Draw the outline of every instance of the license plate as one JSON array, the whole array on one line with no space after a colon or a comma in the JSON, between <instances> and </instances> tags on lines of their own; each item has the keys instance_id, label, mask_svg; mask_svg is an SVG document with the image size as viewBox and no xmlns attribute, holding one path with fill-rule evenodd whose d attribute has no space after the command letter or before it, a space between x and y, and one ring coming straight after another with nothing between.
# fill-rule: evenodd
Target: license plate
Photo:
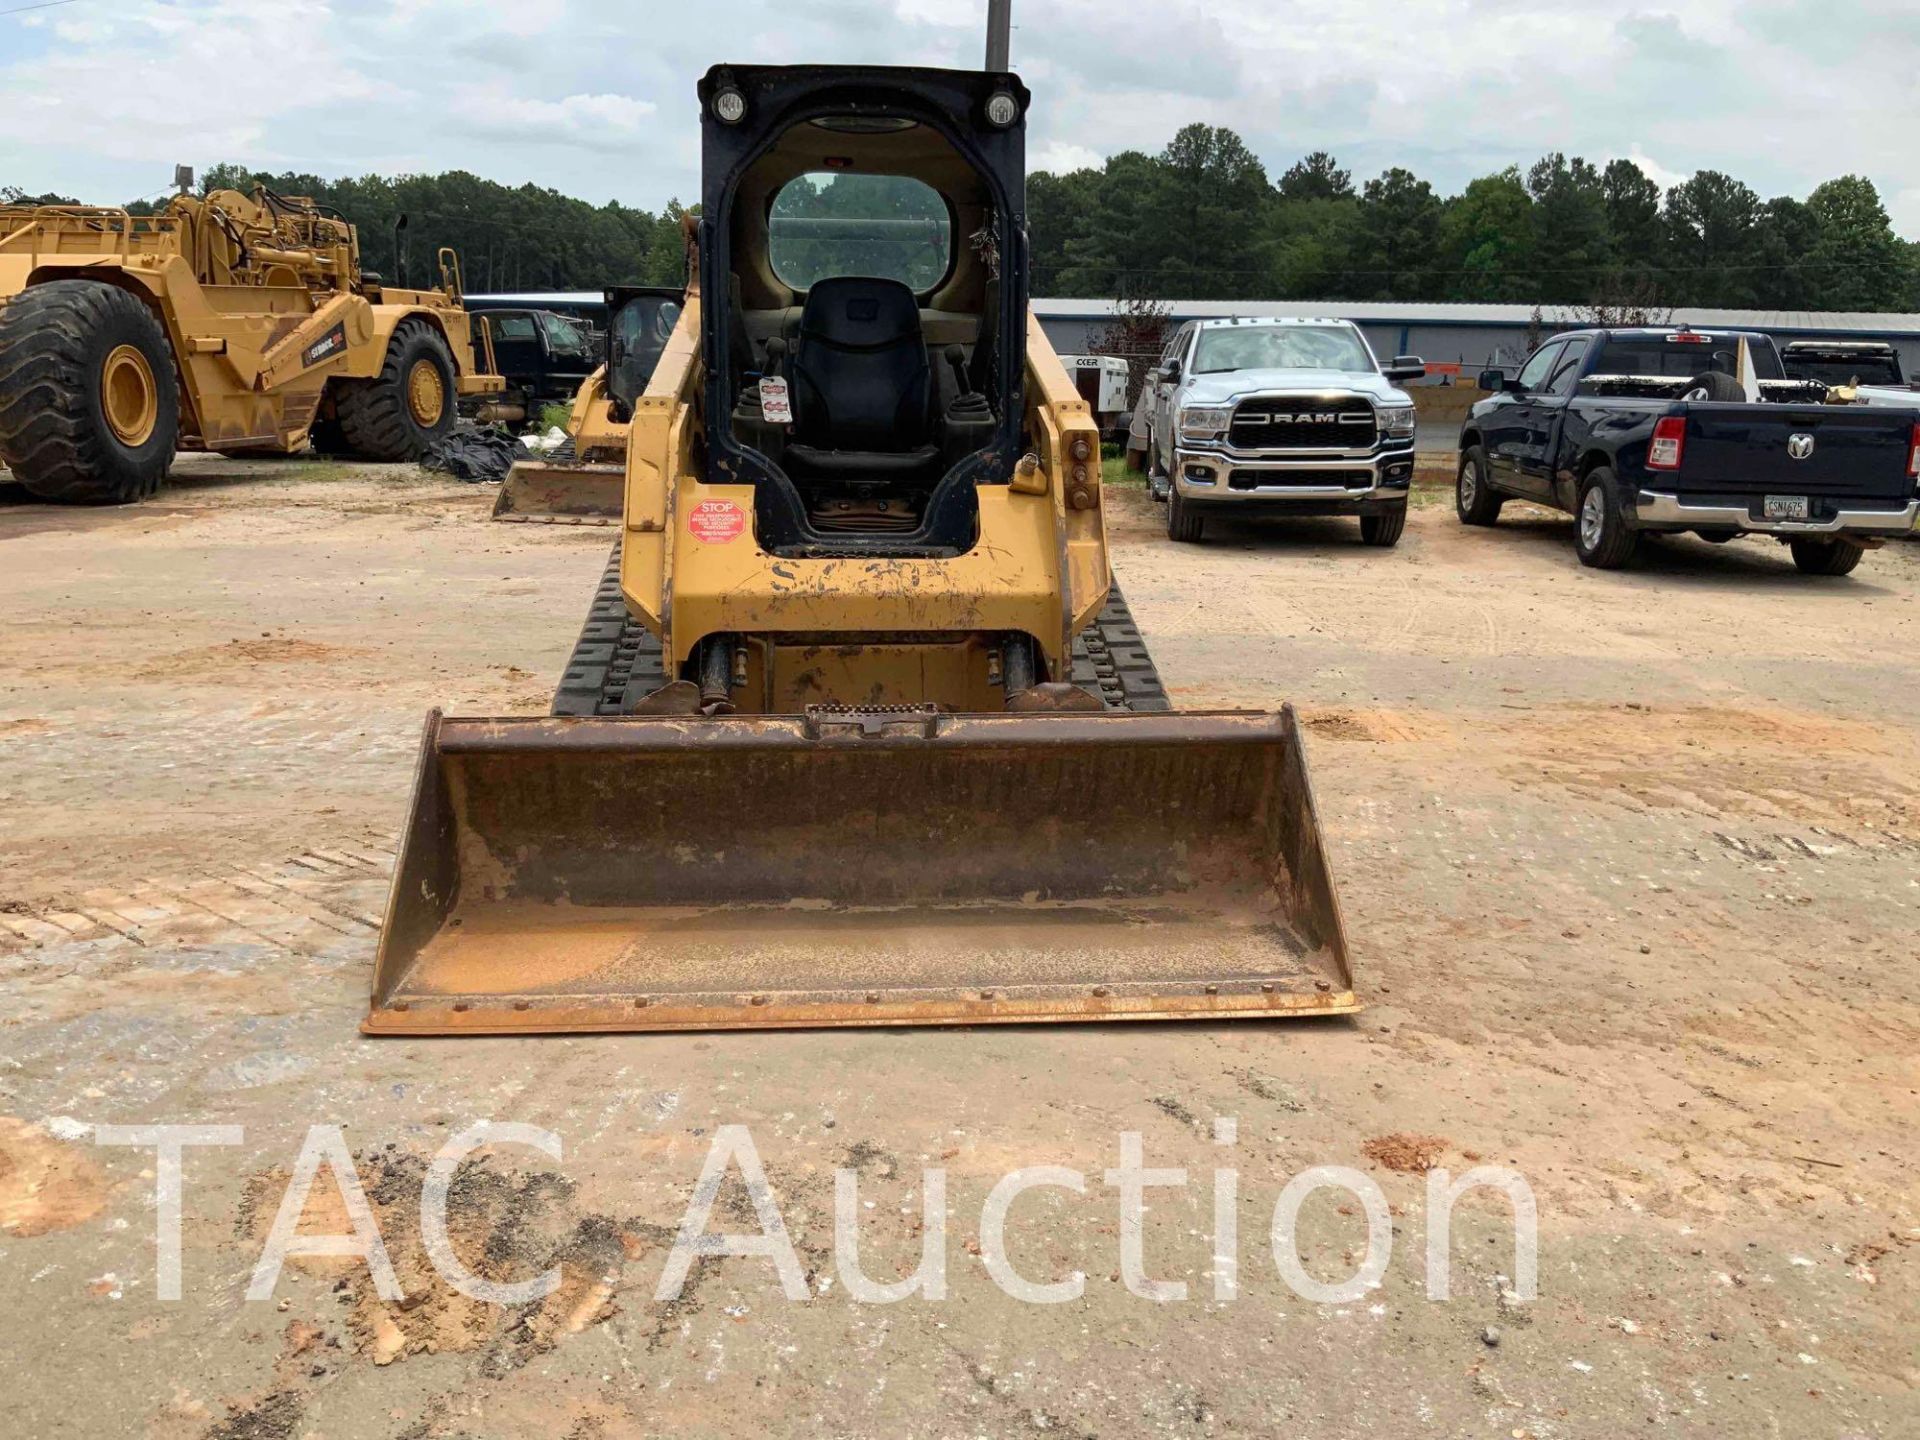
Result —
<instances>
[{"instance_id":1,"label":"license plate","mask_svg":"<svg viewBox=\"0 0 1920 1440\"><path fill-rule=\"evenodd\" d=\"M1766 495L1764 499L1764 518L1771 520L1806 520L1810 518L1810 505L1808 496L1784 495Z\"/></svg>"}]
</instances>

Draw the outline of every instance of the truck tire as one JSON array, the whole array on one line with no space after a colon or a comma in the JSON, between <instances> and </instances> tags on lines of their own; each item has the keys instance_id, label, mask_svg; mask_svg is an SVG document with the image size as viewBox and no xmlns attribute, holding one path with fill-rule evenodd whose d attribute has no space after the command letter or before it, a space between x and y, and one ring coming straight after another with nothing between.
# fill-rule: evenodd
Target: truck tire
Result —
<instances>
[{"instance_id":1,"label":"truck tire","mask_svg":"<svg viewBox=\"0 0 1920 1440\"><path fill-rule=\"evenodd\" d=\"M1576 513L1576 549L1583 564L1596 569L1619 569L1629 563L1636 552L1639 535L1629 527L1620 499L1618 483L1611 468L1596 467L1581 482L1579 507Z\"/></svg>"},{"instance_id":2,"label":"truck tire","mask_svg":"<svg viewBox=\"0 0 1920 1440\"><path fill-rule=\"evenodd\" d=\"M1160 464L1157 446L1149 428L1146 450L1142 458L1143 469L1151 498L1159 503L1168 503L1172 488L1171 472Z\"/></svg>"},{"instance_id":3,"label":"truck tire","mask_svg":"<svg viewBox=\"0 0 1920 1440\"><path fill-rule=\"evenodd\" d=\"M146 499L158 489L170 469L178 438L180 391L170 344L154 312L134 294L101 282L65 280L34 285L0 308L0 459L24 488L41 499L69 504L123 504Z\"/></svg>"},{"instance_id":4,"label":"truck tire","mask_svg":"<svg viewBox=\"0 0 1920 1440\"><path fill-rule=\"evenodd\" d=\"M451 353L439 332L424 318L402 321L393 334L380 374L373 379L336 382L336 412L340 435L351 454L363 459L388 462L417 460L453 427L456 411L455 372Z\"/></svg>"},{"instance_id":5,"label":"truck tire","mask_svg":"<svg viewBox=\"0 0 1920 1440\"><path fill-rule=\"evenodd\" d=\"M1743 402L1746 398L1746 391L1740 382L1732 376L1719 371L1708 371L1696 376L1688 382L1682 398L1691 401L1728 402Z\"/></svg>"},{"instance_id":6,"label":"truck tire","mask_svg":"<svg viewBox=\"0 0 1920 1440\"><path fill-rule=\"evenodd\" d=\"M1788 543L1794 563L1802 574L1824 576L1843 576L1853 572L1865 554L1864 547L1843 539L1795 538Z\"/></svg>"},{"instance_id":7,"label":"truck tire","mask_svg":"<svg viewBox=\"0 0 1920 1440\"><path fill-rule=\"evenodd\" d=\"M1496 523L1505 499L1489 483L1486 457L1483 449L1477 445L1468 448L1462 455L1456 483L1456 509L1462 523L1480 526L1490 526Z\"/></svg>"},{"instance_id":8,"label":"truck tire","mask_svg":"<svg viewBox=\"0 0 1920 1440\"><path fill-rule=\"evenodd\" d=\"M1401 504L1379 513L1360 516L1361 537L1364 544L1374 547L1389 548L1397 545L1403 534L1407 519L1407 504Z\"/></svg>"},{"instance_id":9,"label":"truck tire","mask_svg":"<svg viewBox=\"0 0 1920 1440\"><path fill-rule=\"evenodd\" d=\"M1167 503L1167 534L1171 540L1183 543L1198 543L1204 540L1205 517L1195 506L1184 500L1176 488L1170 487Z\"/></svg>"}]
</instances>

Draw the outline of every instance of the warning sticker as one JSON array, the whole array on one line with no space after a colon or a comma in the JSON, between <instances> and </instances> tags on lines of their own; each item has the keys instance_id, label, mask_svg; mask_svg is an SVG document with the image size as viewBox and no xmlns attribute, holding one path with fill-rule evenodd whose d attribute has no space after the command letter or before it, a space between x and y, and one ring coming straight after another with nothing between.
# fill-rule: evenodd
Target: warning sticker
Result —
<instances>
[{"instance_id":1,"label":"warning sticker","mask_svg":"<svg viewBox=\"0 0 1920 1440\"><path fill-rule=\"evenodd\" d=\"M764 418L768 423L778 425L791 425L793 421L790 393L787 380L779 376L763 376L759 383L759 393Z\"/></svg>"},{"instance_id":2,"label":"warning sticker","mask_svg":"<svg viewBox=\"0 0 1920 1440\"><path fill-rule=\"evenodd\" d=\"M740 506L729 500L703 501L694 506L688 517L688 528L694 538L707 544L723 544L733 541L745 532L747 522L745 513Z\"/></svg>"}]
</instances>

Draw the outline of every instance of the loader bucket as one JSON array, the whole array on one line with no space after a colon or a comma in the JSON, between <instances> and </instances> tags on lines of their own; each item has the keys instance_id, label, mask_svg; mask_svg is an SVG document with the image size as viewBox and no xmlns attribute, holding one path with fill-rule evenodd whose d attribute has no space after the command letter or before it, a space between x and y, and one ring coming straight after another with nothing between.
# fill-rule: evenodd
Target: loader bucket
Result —
<instances>
[{"instance_id":1,"label":"loader bucket","mask_svg":"<svg viewBox=\"0 0 1920 1440\"><path fill-rule=\"evenodd\" d=\"M609 525L619 522L623 513L625 469L619 464L535 460L515 462L502 483L491 518L496 521L528 523Z\"/></svg>"},{"instance_id":2,"label":"loader bucket","mask_svg":"<svg viewBox=\"0 0 1920 1440\"><path fill-rule=\"evenodd\" d=\"M407 1035L925 1025L1336 1015L1359 1009L1293 713L952 715L908 708L787 717L428 720L413 806L383 930L366 1033Z\"/></svg>"}]
</instances>

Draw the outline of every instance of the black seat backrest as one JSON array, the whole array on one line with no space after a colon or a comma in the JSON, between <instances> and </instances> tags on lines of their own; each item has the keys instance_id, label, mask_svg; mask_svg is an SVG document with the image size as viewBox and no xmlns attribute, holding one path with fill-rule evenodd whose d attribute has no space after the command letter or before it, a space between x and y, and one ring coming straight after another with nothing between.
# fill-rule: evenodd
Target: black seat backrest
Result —
<instances>
[{"instance_id":1,"label":"black seat backrest","mask_svg":"<svg viewBox=\"0 0 1920 1440\"><path fill-rule=\"evenodd\" d=\"M899 453L922 446L933 429L933 379L916 296L907 285L894 280L844 277L818 281L807 294L792 366L796 442L824 449Z\"/></svg>"}]
</instances>

